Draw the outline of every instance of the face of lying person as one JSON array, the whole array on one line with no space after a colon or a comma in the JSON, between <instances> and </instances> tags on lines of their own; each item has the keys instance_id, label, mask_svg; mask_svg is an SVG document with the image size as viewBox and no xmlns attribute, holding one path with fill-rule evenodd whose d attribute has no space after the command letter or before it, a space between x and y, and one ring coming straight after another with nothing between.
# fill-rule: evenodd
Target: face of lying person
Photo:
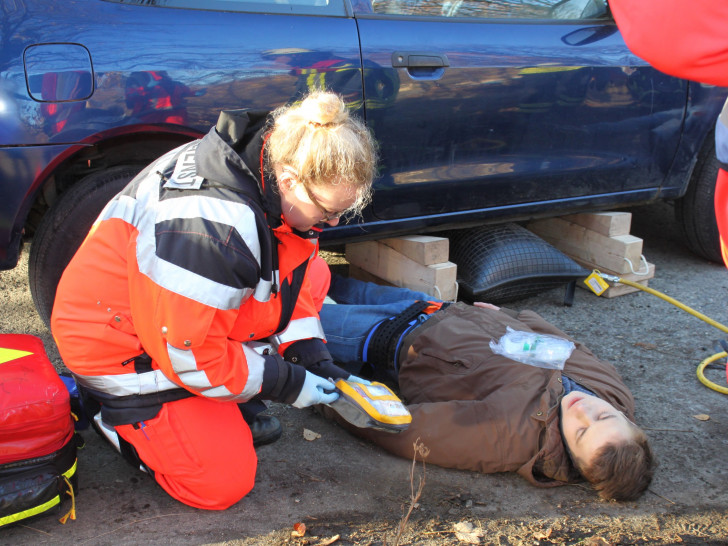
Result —
<instances>
[{"instance_id":1,"label":"face of lying person","mask_svg":"<svg viewBox=\"0 0 728 546\"><path fill-rule=\"evenodd\" d=\"M630 422L624 414L609 403L597 397L579 392L573 391L561 399L561 430L568 449L572 457L587 465L595 454L605 444L619 444L632 439L635 432L635 425Z\"/></svg>"}]
</instances>

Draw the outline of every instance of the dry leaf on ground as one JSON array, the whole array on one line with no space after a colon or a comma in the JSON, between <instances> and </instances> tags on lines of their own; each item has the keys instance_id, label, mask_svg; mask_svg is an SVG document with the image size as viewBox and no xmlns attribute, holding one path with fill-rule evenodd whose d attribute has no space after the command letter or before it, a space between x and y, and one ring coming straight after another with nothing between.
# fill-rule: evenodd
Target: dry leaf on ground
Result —
<instances>
[{"instance_id":1,"label":"dry leaf on ground","mask_svg":"<svg viewBox=\"0 0 728 546\"><path fill-rule=\"evenodd\" d=\"M337 534L329 538L323 540L317 543L316 546L330 546L330 545L335 543L336 542L340 539L340 535Z\"/></svg>"},{"instance_id":2,"label":"dry leaf on ground","mask_svg":"<svg viewBox=\"0 0 728 546\"><path fill-rule=\"evenodd\" d=\"M483 534L483 529L476 527L470 522L463 521L454 525L456 538L461 542L468 544L480 544L480 538Z\"/></svg>"},{"instance_id":3,"label":"dry leaf on ground","mask_svg":"<svg viewBox=\"0 0 728 546\"><path fill-rule=\"evenodd\" d=\"M301 522L299 522L294 524L292 533L291 534L292 537L302 537L305 535L306 531L306 527L305 523Z\"/></svg>"},{"instance_id":4,"label":"dry leaf on ground","mask_svg":"<svg viewBox=\"0 0 728 546\"><path fill-rule=\"evenodd\" d=\"M311 430L304 428L303 431L303 436L305 440L310 441L314 441L321 438L321 435Z\"/></svg>"},{"instance_id":5,"label":"dry leaf on ground","mask_svg":"<svg viewBox=\"0 0 728 546\"><path fill-rule=\"evenodd\" d=\"M551 528L546 529L548 530L542 531L538 531L534 533L533 538L537 540L543 540L547 539L551 536L553 529Z\"/></svg>"},{"instance_id":6,"label":"dry leaf on ground","mask_svg":"<svg viewBox=\"0 0 728 546\"><path fill-rule=\"evenodd\" d=\"M590 537L583 542L584 546L608 546L612 544L602 537Z\"/></svg>"}]
</instances>

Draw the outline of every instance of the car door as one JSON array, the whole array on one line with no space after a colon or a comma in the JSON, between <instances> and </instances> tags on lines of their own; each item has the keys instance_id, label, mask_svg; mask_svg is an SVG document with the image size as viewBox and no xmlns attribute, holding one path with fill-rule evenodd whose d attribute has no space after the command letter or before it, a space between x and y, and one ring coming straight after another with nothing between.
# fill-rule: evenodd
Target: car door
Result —
<instances>
[{"instance_id":1,"label":"car door","mask_svg":"<svg viewBox=\"0 0 728 546\"><path fill-rule=\"evenodd\" d=\"M79 0L71 11L63 2L28 1L17 4L7 20L17 33L0 60L0 98L11 97L2 107L17 112L17 131L0 131L0 148L78 142L90 137L97 141L105 131L117 131L121 126L163 125L181 130L205 132L215 123L220 110L237 108L272 109L295 99L311 88L324 85L342 94L355 109L363 100L357 27L346 0L166 0L160 3L143 0Z\"/></svg>"},{"instance_id":2,"label":"car door","mask_svg":"<svg viewBox=\"0 0 728 546\"><path fill-rule=\"evenodd\" d=\"M617 191L622 202L653 198L664 180L678 144L687 95L687 82L662 75L629 52L611 19L588 2L572 0L558 4L547 0L373 0L372 6L359 4L356 8L364 68L366 116L381 146L382 170L373 205L375 217L383 220L454 214L462 224L466 211L472 213L473 220L548 211L549 206L563 210L596 204L607 205Z\"/></svg>"},{"instance_id":3,"label":"car door","mask_svg":"<svg viewBox=\"0 0 728 546\"><path fill-rule=\"evenodd\" d=\"M44 206L86 173L123 162L135 165L144 164L185 140L204 134L214 125L221 109L247 108L267 111L297 99L306 91L322 84L342 94L355 110L362 107L363 98L357 25L346 0L78 0L72 3L55 0L26 0L3 4L0 57L0 267L12 267L17 261L24 224L40 188L48 184L40 200Z\"/></svg>"}]
</instances>

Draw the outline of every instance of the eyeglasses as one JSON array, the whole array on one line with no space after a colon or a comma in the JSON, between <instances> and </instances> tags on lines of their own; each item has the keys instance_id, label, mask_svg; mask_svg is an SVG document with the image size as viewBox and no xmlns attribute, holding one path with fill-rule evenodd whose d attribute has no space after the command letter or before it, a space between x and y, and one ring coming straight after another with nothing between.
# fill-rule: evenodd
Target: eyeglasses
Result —
<instances>
[{"instance_id":1,"label":"eyeglasses","mask_svg":"<svg viewBox=\"0 0 728 546\"><path fill-rule=\"evenodd\" d=\"M332 212L323 207L319 201L310 190L305 183L301 183L303 186L306 193L311 202L316 206L323 215L321 222L328 222L339 218L346 213L346 209L341 211Z\"/></svg>"}]
</instances>

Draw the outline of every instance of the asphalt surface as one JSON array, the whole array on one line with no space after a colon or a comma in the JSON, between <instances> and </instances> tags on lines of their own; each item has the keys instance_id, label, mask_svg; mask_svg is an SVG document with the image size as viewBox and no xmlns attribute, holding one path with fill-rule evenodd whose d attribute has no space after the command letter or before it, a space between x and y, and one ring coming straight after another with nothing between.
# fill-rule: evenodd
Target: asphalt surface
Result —
<instances>
[{"instance_id":1,"label":"asphalt surface","mask_svg":"<svg viewBox=\"0 0 728 546\"><path fill-rule=\"evenodd\" d=\"M716 352L714 342L727 336L715 328L650 294L638 293L605 300L578 289L573 307L562 306L563 290L556 289L510 305L515 308L532 308L591 348L600 358L614 362L636 397L638 423L646 429L660 462L652 487L638 502L620 504L601 501L587 487L571 486L545 490L532 487L516 475L486 475L426 466L426 484L402 541L409 544L459 544L453 525L467 523L485 531L479 543L496 544L728 543L728 397L702 385L695 376L699 361ZM394 544L394 531L409 503L411 461L397 459L353 437L312 411L274 405L270 410L280 418L286 430L280 441L260 448L258 475L253 493L226 511L212 512L193 509L171 499L147 477L131 468L90 430L82 431L87 446L79 453L80 492L77 498L77 519L61 525L54 516L43 516L0 531L0 543L7 544L366 544ZM728 269L697 258L684 247L667 204L633 209L632 233L644 239L644 256L657 267L650 285L719 322L727 324ZM29 333L40 336L53 363L63 369L51 336L34 313L22 264L18 269L0 274L0 332ZM295 523L304 521L309 529L303 539L290 536ZM726 386L725 369L708 372L714 382ZM304 428L321 435L313 440L304 439Z\"/></svg>"}]
</instances>

